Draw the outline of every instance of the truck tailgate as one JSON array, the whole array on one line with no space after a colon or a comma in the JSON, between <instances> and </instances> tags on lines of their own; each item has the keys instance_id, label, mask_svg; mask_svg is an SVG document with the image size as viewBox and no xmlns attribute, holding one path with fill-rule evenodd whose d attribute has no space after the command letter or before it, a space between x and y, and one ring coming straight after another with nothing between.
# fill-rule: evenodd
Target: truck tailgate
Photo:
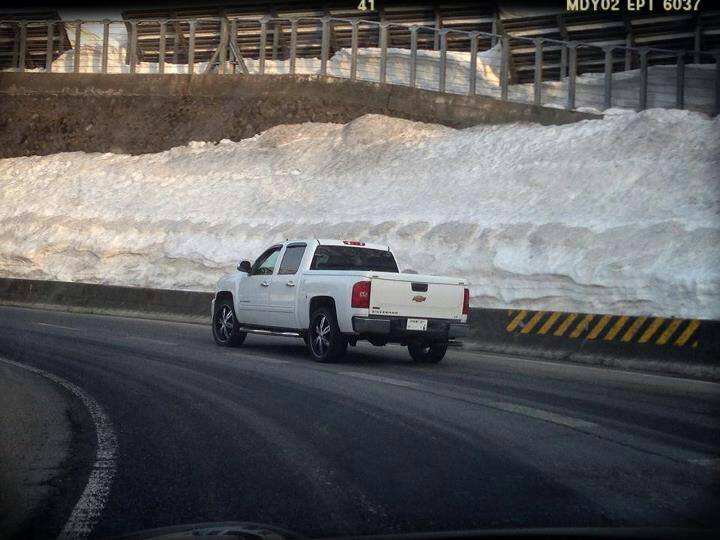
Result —
<instances>
[{"instance_id":1,"label":"truck tailgate","mask_svg":"<svg viewBox=\"0 0 720 540\"><path fill-rule=\"evenodd\" d=\"M395 274L392 278L372 277L370 304L370 315L382 315L420 318L461 319L463 303L464 285L457 282L453 283L447 283L451 280L429 276L406 274Z\"/></svg>"}]
</instances>

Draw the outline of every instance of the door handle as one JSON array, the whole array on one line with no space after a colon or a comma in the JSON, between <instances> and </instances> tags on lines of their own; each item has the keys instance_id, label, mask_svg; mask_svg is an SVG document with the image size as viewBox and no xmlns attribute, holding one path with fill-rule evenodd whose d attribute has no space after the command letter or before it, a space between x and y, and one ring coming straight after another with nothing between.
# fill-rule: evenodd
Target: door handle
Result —
<instances>
[{"instance_id":1,"label":"door handle","mask_svg":"<svg viewBox=\"0 0 720 540\"><path fill-rule=\"evenodd\" d=\"M286 286L290 287L294 287L295 286L295 282L291 280L286 282Z\"/></svg>"},{"instance_id":2,"label":"door handle","mask_svg":"<svg viewBox=\"0 0 720 540\"><path fill-rule=\"evenodd\" d=\"M260 285L264 287L268 287L270 284L270 282L268 281L263 281L265 282L261 282Z\"/></svg>"}]
</instances>

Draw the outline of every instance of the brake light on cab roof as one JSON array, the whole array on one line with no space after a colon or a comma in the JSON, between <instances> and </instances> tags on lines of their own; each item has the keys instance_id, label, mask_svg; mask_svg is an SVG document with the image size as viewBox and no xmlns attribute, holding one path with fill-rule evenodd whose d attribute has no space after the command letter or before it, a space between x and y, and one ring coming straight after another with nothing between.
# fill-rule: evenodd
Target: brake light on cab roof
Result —
<instances>
[{"instance_id":1,"label":"brake light on cab roof","mask_svg":"<svg viewBox=\"0 0 720 540\"><path fill-rule=\"evenodd\" d=\"M343 240L343 244L357 246L365 246L365 244L366 243L355 240Z\"/></svg>"}]
</instances>

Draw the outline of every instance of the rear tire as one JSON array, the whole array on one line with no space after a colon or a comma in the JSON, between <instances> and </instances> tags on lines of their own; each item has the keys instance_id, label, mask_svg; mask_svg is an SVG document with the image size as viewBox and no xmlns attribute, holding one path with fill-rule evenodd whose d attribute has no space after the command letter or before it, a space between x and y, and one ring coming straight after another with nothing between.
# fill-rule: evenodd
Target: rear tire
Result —
<instances>
[{"instance_id":1,"label":"rear tire","mask_svg":"<svg viewBox=\"0 0 720 540\"><path fill-rule=\"evenodd\" d=\"M413 360L418 363L439 363L444 357L448 347L448 343L433 343L429 345L409 345L408 347L409 353Z\"/></svg>"},{"instance_id":2,"label":"rear tire","mask_svg":"<svg viewBox=\"0 0 720 540\"><path fill-rule=\"evenodd\" d=\"M248 334L240 331L234 309L232 300L224 299L216 304L212 322L213 337L217 345L225 347L240 347Z\"/></svg>"},{"instance_id":3,"label":"rear tire","mask_svg":"<svg viewBox=\"0 0 720 540\"><path fill-rule=\"evenodd\" d=\"M332 310L325 308L320 308L312 313L307 334L309 352L316 361L325 363L336 362L345 354L348 344L348 340L340 331L335 315Z\"/></svg>"}]
</instances>

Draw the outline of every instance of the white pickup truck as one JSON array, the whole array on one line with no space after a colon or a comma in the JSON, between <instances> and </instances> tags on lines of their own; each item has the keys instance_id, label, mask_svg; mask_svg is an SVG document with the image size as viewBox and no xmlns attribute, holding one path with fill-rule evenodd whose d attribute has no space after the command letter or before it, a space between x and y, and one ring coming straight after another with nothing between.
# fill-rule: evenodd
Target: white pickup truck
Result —
<instances>
[{"instance_id":1,"label":"white pickup truck","mask_svg":"<svg viewBox=\"0 0 720 540\"><path fill-rule=\"evenodd\" d=\"M243 260L236 271L219 279L211 310L214 341L221 346L240 346L248 333L302 337L312 356L320 362L339 361L349 344L354 346L358 340L366 340L378 347L391 342L407 345L412 359L418 362L440 362L453 339L466 335L469 306L468 282L463 279L400 272L395 257L388 247L351 240L326 240L310 239L288 241L271 246L252 263Z\"/></svg>"}]
</instances>

